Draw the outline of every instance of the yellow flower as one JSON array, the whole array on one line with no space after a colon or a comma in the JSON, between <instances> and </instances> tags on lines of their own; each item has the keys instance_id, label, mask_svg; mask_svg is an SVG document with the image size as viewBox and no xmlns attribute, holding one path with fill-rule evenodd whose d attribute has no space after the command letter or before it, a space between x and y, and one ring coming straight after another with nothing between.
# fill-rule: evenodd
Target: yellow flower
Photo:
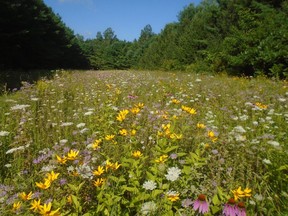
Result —
<instances>
[{"instance_id":1,"label":"yellow flower","mask_svg":"<svg viewBox=\"0 0 288 216\"><path fill-rule=\"evenodd\" d=\"M208 137L213 141L211 142L216 142L218 138L216 137L214 132L212 131L208 131Z\"/></svg>"},{"instance_id":2,"label":"yellow flower","mask_svg":"<svg viewBox=\"0 0 288 216\"><path fill-rule=\"evenodd\" d=\"M40 198L38 201L34 200L31 202L31 205L30 210L34 210L32 211L36 212L39 210L40 210L41 206L40 202L41 202Z\"/></svg>"},{"instance_id":3,"label":"yellow flower","mask_svg":"<svg viewBox=\"0 0 288 216\"><path fill-rule=\"evenodd\" d=\"M105 138L105 140L110 141L114 139L115 135L106 135Z\"/></svg>"},{"instance_id":4,"label":"yellow flower","mask_svg":"<svg viewBox=\"0 0 288 216\"><path fill-rule=\"evenodd\" d=\"M111 168L113 167L113 163L111 163L108 159L106 162L106 171Z\"/></svg>"},{"instance_id":5,"label":"yellow flower","mask_svg":"<svg viewBox=\"0 0 288 216\"><path fill-rule=\"evenodd\" d=\"M51 173L47 173L46 175L47 177L47 181L48 179L51 183L52 182L57 179L60 173L56 173L55 175L54 171L51 171Z\"/></svg>"},{"instance_id":6,"label":"yellow flower","mask_svg":"<svg viewBox=\"0 0 288 216\"><path fill-rule=\"evenodd\" d=\"M172 133L174 134L170 134L170 138L173 139L177 139L178 140L182 139L183 135L182 134L178 134Z\"/></svg>"},{"instance_id":7,"label":"yellow flower","mask_svg":"<svg viewBox=\"0 0 288 216\"><path fill-rule=\"evenodd\" d=\"M128 131L126 129L122 129L119 131L120 135L125 136L129 135L128 134Z\"/></svg>"},{"instance_id":8,"label":"yellow flower","mask_svg":"<svg viewBox=\"0 0 288 216\"><path fill-rule=\"evenodd\" d=\"M71 204L72 204L72 196L70 195L68 195L67 198L66 198L68 203Z\"/></svg>"},{"instance_id":9,"label":"yellow flower","mask_svg":"<svg viewBox=\"0 0 288 216\"><path fill-rule=\"evenodd\" d=\"M43 179L45 180L44 183L40 182L38 182L40 183L36 182L36 186L40 188L41 189L48 189L51 185L51 181L48 179Z\"/></svg>"},{"instance_id":10,"label":"yellow flower","mask_svg":"<svg viewBox=\"0 0 288 216\"><path fill-rule=\"evenodd\" d=\"M139 101L139 103L134 105L134 106L140 108L141 110L144 106L144 103L140 103Z\"/></svg>"},{"instance_id":11,"label":"yellow flower","mask_svg":"<svg viewBox=\"0 0 288 216\"><path fill-rule=\"evenodd\" d=\"M179 194L180 193L172 193L167 195L168 200L171 200L169 201L174 202L180 199Z\"/></svg>"},{"instance_id":12,"label":"yellow flower","mask_svg":"<svg viewBox=\"0 0 288 216\"><path fill-rule=\"evenodd\" d=\"M197 123L197 128L204 129L206 126L205 125L201 123Z\"/></svg>"},{"instance_id":13,"label":"yellow flower","mask_svg":"<svg viewBox=\"0 0 288 216\"><path fill-rule=\"evenodd\" d=\"M182 110L192 115L198 114L197 113L197 111L193 108L191 108L187 106L182 105L181 108Z\"/></svg>"},{"instance_id":14,"label":"yellow flower","mask_svg":"<svg viewBox=\"0 0 288 216\"><path fill-rule=\"evenodd\" d=\"M158 158L160 159L156 159L155 162L159 163L163 163L167 160L168 156L167 155L163 155Z\"/></svg>"},{"instance_id":15,"label":"yellow flower","mask_svg":"<svg viewBox=\"0 0 288 216\"><path fill-rule=\"evenodd\" d=\"M93 172L94 175L99 176L103 174L104 172L104 167L100 166L99 166L96 168L98 169Z\"/></svg>"},{"instance_id":16,"label":"yellow flower","mask_svg":"<svg viewBox=\"0 0 288 216\"><path fill-rule=\"evenodd\" d=\"M98 178L93 182L94 186L99 187L104 184L105 180L104 178Z\"/></svg>"},{"instance_id":17,"label":"yellow flower","mask_svg":"<svg viewBox=\"0 0 288 216\"><path fill-rule=\"evenodd\" d=\"M33 195L32 191L28 194L27 194L24 192L20 193L20 195L19 195L21 199L25 201L30 200L31 200Z\"/></svg>"},{"instance_id":18,"label":"yellow flower","mask_svg":"<svg viewBox=\"0 0 288 216\"><path fill-rule=\"evenodd\" d=\"M97 139L99 140L94 140L96 141L92 144L92 148L95 150L99 148L100 148L100 144L102 141L102 139Z\"/></svg>"},{"instance_id":19,"label":"yellow flower","mask_svg":"<svg viewBox=\"0 0 288 216\"><path fill-rule=\"evenodd\" d=\"M66 156L65 155L62 159L60 156L56 155L56 160L57 158L58 163L63 164L65 164L67 160Z\"/></svg>"},{"instance_id":20,"label":"yellow flower","mask_svg":"<svg viewBox=\"0 0 288 216\"><path fill-rule=\"evenodd\" d=\"M245 188L243 192L244 192L245 197L251 197L251 192L252 190L248 188Z\"/></svg>"},{"instance_id":21,"label":"yellow flower","mask_svg":"<svg viewBox=\"0 0 288 216\"><path fill-rule=\"evenodd\" d=\"M131 136L134 136L136 134L136 130L134 129L132 129L131 132Z\"/></svg>"},{"instance_id":22,"label":"yellow flower","mask_svg":"<svg viewBox=\"0 0 288 216\"><path fill-rule=\"evenodd\" d=\"M241 190L241 187L237 188L239 189L233 190L232 191L232 192L234 196L235 201L236 201L240 198L245 197L244 191Z\"/></svg>"},{"instance_id":23,"label":"yellow flower","mask_svg":"<svg viewBox=\"0 0 288 216\"><path fill-rule=\"evenodd\" d=\"M267 109L268 106L263 104L259 102L258 102L255 104L258 108L263 109Z\"/></svg>"},{"instance_id":24,"label":"yellow flower","mask_svg":"<svg viewBox=\"0 0 288 216\"><path fill-rule=\"evenodd\" d=\"M161 126L163 130L168 131L166 130L170 130L171 125L170 124L164 125L166 124L162 124L162 126Z\"/></svg>"},{"instance_id":25,"label":"yellow flower","mask_svg":"<svg viewBox=\"0 0 288 216\"><path fill-rule=\"evenodd\" d=\"M131 112L131 113L135 114L135 115L139 113L140 112L140 108L136 107L134 107L130 110Z\"/></svg>"},{"instance_id":26,"label":"yellow flower","mask_svg":"<svg viewBox=\"0 0 288 216\"><path fill-rule=\"evenodd\" d=\"M174 100L173 98L171 102L174 104L179 104L180 102L180 101L174 98Z\"/></svg>"},{"instance_id":27,"label":"yellow flower","mask_svg":"<svg viewBox=\"0 0 288 216\"><path fill-rule=\"evenodd\" d=\"M137 151L132 152L132 156L136 158L140 158L142 155L142 153L141 152L137 150Z\"/></svg>"},{"instance_id":28,"label":"yellow flower","mask_svg":"<svg viewBox=\"0 0 288 216\"><path fill-rule=\"evenodd\" d=\"M115 170L117 170L121 165L122 164L118 164L118 162L114 163L113 164L112 169Z\"/></svg>"},{"instance_id":29,"label":"yellow flower","mask_svg":"<svg viewBox=\"0 0 288 216\"><path fill-rule=\"evenodd\" d=\"M51 210L52 204L50 201L48 204L45 204L41 206L39 210L41 211L39 212L41 215L50 216L54 216L58 215L56 216L60 215L59 212L60 208L57 209L53 211Z\"/></svg>"},{"instance_id":30,"label":"yellow flower","mask_svg":"<svg viewBox=\"0 0 288 216\"><path fill-rule=\"evenodd\" d=\"M116 118L116 120L120 121L121 122L125 120L126 116L129 112L129 110L121 110L118 114Z\"/></svg>"},{"instance_id":31,"label":"yellow flower","mask_svg":"<svg viewBox=\"0 0 288 216\"><path fill-rule=\"evenodd\" d=\"M69 160L75 160L77 156L79 153L79 151L70 150L68 153L67 158Z\"/></svg>"},{"instance_id":32,"label":"yellow flower","mask_svg":"<svg viewBox=\"0 0 288 216\"><path fill-rule=\"evenodd\" d=\"M21 208L21 204L22 204L20 201L18 202L13 203L13 209L11 210L15 211L19 210Z\"/></svg>"}]
</instances>

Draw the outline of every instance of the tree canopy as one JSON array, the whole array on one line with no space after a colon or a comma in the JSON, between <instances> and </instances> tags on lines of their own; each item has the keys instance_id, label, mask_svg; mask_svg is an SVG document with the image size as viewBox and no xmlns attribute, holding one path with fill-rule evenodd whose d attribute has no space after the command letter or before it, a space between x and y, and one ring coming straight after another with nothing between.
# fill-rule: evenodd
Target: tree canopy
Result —
<instances>
[{"instance_id":1,"label":"tree canopy","mask_svg":"<svg viewBox=\"0 0 288 216\"><path fill-rule=\"evenodd\" d=\"M155 34L149 24L143 27L138 38L132 42L119 40L112 28L108 28L103 32L98 32L93 39L85 39L80 35L74 35L73 31L64 25L60 17L54 14L52 10L44 4L42 0L18 0L8 1L0 0L0 45L1 49L0 58L0 68L45 69L68 68L117 69L123 69L136 68L141 69L184 70L190 72L226 72L233 75L262 75L283 78L288 77L288 0L204 0L198 5L190 4L179 12L177 22L167 24L159 34Z\"/></svg>"}]
</instances>

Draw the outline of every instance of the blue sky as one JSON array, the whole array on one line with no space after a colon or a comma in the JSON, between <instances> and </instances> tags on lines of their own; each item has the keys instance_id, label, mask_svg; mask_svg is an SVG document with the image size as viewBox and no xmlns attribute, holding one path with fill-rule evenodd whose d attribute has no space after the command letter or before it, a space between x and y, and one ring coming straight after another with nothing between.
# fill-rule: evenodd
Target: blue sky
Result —
<instances>
[{"instance_id":1,"label":"blue sky","mask_svg":"<svg viewBox=\"0 0 288 216\"><path fill-rule=\"evenodd\" d=\"M132 41L138 38L142 29L148 24L152 25L153 32L158 33L164 28L166 24L177 21L177 15L183 8L191 3L198 4L202 0L44 0L45 4L53 9L56 14L59 14L65 24L74 31L75 34L79 34L84 36L84 38L95 38L97 32L99 31L103 33L108 27L111 27L119 39L123 40Z\"/></svg>"}]
</instances>

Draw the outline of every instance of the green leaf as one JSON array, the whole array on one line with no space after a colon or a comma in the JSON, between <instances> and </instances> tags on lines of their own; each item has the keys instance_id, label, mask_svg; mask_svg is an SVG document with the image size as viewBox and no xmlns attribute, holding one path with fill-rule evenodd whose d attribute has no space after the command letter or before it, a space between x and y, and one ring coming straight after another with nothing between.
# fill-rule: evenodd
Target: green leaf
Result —
<instances>
[{"instance_id":1,"label":"green leaf","mask_svg":"<svg viewBox=\"0 0 288 216\"><path fill-rule=\"evenodd\" d=\"M158 195L164 192L162 191L164 190L158 190L160 189L156 190L158 189L152 191L152 197L154 198Z\"/></svg>"},{"instance_id":2,"label":"green leaf","mask_svg":"<svg viewBox=\"0 0 288 216\"><path fill-rule=\"evenodd\" d=\"M212 199L212 203L215 205L220 205L221 203L221 201L219 199L217 194L215 194Z\"/></svg>"},{"instance_id":3,"label":"green leaf","mask_svg":"<svg viewBox=\"0 0 288 216\"><path fill-rule=\"evenodd\" d=\"M221 210L221 208L217 206L211 206L211 210L213 215L214 215Z\"/></svg>"}]
</instances>

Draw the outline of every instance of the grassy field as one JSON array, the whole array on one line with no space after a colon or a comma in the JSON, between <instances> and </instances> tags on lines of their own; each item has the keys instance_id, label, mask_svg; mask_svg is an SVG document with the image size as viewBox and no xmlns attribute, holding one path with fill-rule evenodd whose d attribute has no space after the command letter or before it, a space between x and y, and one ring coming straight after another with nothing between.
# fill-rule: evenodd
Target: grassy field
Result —
<instances>
[{"instance_id":1,"label":"grassy field","mask_svg":"<svg viewBox=\"0 0 288 216\"><path fill-rule=\"evenodd\" d=\"M263 78L233 78L222 75L212 76L181 73L124 71L104 71L70 72L60 71L53 80L41 80L33 85L26 84L19 92L0 96L0 154L1 158L0 215L158 215L264 215L288 215L288 150L287 124L288 120L288 83L284 81L274 81Z\"/></svg>"}]
</instances>

